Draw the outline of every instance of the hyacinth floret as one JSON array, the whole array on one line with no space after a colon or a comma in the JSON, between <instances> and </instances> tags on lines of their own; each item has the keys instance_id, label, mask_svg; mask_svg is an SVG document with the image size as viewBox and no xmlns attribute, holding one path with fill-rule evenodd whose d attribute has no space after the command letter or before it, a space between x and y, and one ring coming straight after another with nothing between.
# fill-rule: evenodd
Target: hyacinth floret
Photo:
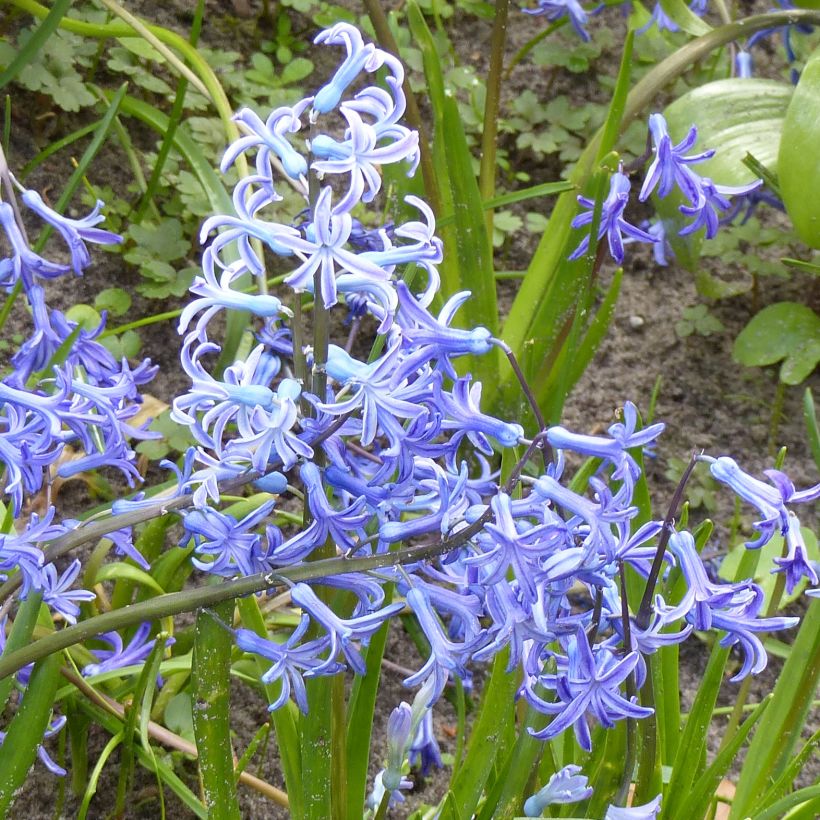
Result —
<instances>
[{"instance_id":1,"label":"hyacinth floret","mask_svg":"<svg viewBox=\"0 0 820 820\"><path fill-rule=\"evenodd\" d=\"M654 243L657 238L623 219L623 213L627 206L631 187L628 177L620 170L611 176L609 193L603 203L598 231L597 239L601 240L606 236L610 255L620 265L624 259L624 236L631 240ZM571 223L573 228L580 228L592 224L594 215L595 202L587 197L578 196L578 202L588 211L575 217ZM569 257L570 260L578 259L588 252L591 237L587 234Z\"/></svg>"}]
</instances>

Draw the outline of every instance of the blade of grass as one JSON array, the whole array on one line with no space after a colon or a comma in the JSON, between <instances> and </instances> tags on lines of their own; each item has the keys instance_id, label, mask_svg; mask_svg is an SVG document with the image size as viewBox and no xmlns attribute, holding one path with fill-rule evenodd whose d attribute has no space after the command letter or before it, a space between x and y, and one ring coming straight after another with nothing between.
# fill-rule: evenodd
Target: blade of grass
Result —
<instances>
[{"instance_id":1,"label":"blade of grass","mask_svg":"<svg viewBox=\"0 0 820 820\"><path fill-rule=\"evenodd\" d=\"M495 12L490 49L490 63L486 83L485 104L481 137L480 170L478 186L481 200L488 200L494 196L497 167L496 159L498 118L501 92L501 85L506 37L509 0L496 0ZM488 209L485 213L485 226L487 237L493 237L493 213Z\"/></svg>"},{"instance_id":2,"label":"blade of grass","mask_svg":"<svg viewBox=\"0 0 820 820\"><path fill-rule=\"evenodd\" d=\"M720 751L706 771L695 782L681 805L671 804L672 814L667 815L682 820L705 816L710 803L714 798L718 786L734 760L751 730L764 714L773 701L770 693L760 703L735 734L730 742Z\"/></svg>"},{"instance_id":3,"label":"blade of grass","mask_svg":"<svg viewBox=\"0 0 820 820\"><path fill-rule=\"evenodd\" d=\"M484 692L478 717L472 729L466 755L451 784L451 792L462 814L468 817L473 815L499 751L499 741L508 727L514 720L514 695L519 683L515 674L507 672L506 667L509 660L509 649L505 648L502 652L498 653L493 661L491 675Z\"/></svg>"},{"instance_id":4,"label":"blade of grass","mask_svg":"<svg viewBox=\"0 0 820 820\"><path fill-rule=\"evenodd\" d=\"M60 656L55 652L36 664L29 680L25 695L7 729L5 738L0 750L0 816L6 817L17 792L22 785L35 759L38 747L49 724L59 679Z\"/></svg>"},{"instance_id":5,"label":"blade of grass","mask_svg":"<svg viewBox=\"0 0 820 820\"><path fill-rule=\"evenodd\" d=\"M678 750L673 766L672 775L664 799L665 805L674 807L682 804L686 799L701 768L701 761L705 754L709 726L718 695L726 662L731 649L715 643L699 686L690 712L680 736ZM752 577L759 559L759 553L748 549L742 557L735 575L735 580Z\"/></svg>"},{"instance_id":6,"label":"blade of grass","mask_svg":"<svg viewBox=\"0 0 820 820\"><path fill-rule=\"evenodd\" d=\"M122 816L125 811L127 794L130 790L133 772L134 758L135 735L138 719L144 708L143 699L150 681L155 680L165 647L165 636L160 632L137 680L130 705L127 711L123 731L124 744L120 758L120 771L117 788L115 814Z\"/></svg>"},{"instance_id":7,"label":"blade of grass","mask_svg":"<svg viewBox=\"0 0 820 820\"><path fill-rule=\"evenodd\" d=\"M804 393L803 402L803 414L807 432L807 437L811 453L816 466L820 471L820 431L818 427L815 405L811 388L807 387Z\"/></svg>"},{"instance_id":8,"label":"blade of grass","mask_svg":"<svg viewBox=\"0 0 820 820\"><path fill-rule=\"evenodd\" d=\"M744 817L755 808L760 798L780 776L787 766L795 745L799 738L820 679L820 601L814 599L804 616L790 654L783 667L773 691L773 702L763 719L748 750L737 786L730 818ZM772 738L779 738L777 743L772 743Z\"/></svg>"},{"instance_id":9,"label":"blade of grass","mask_svg":"<svg viewBox=\"0 0 820 820\"><path fill-rule=\"evenodd\" d=\"M160 182L166 161L174 144L174 137L182 117L186 92L188 87L188 79L184 76L179 76L174 100L171 111L168 117L168 126L163 138L149 179L142 197L134 213L134 221L139 223L153 199ZM198 0L196 7L189 37L189 41L192 46L196 47L201 29L204 9L204 0Z\"/></svg>"},{"instance_id":10,"label":"blade of grass","mask_svg":"<svg viewBox=\"0 0 820 820\"><path fill-rule=\"evenodd\" d=\"M298 732L298 714L296 705L290 702L271 714L291 809L293 817L298 818L302 817L302 802L301 759ZM243 626L263 638L268 639L267 629L256 596L238 598L237 605ZM267 684L265 689L269 704L279 698L281 682L273 684ZM258 669L260 676L268 669L262 657L257 656Z\"/></svg>"}]
</instances>

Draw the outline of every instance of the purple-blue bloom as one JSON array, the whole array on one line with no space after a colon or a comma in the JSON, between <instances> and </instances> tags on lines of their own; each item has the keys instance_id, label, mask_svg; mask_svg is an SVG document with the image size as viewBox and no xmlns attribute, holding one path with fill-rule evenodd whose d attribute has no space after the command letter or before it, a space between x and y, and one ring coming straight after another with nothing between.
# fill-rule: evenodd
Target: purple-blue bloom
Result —
<instances>
[{"instance_id":1,"label":"purple-blue bloom","mask_svg":"<svg viewBox=\"0 0 820 820\"><path fill-rule=\"evenodd\" d=\"M610 805L607 810L604 820L655 820L660 810L662 796L659 794L650 802L641 806L632 806L627 808Z\"/></svg>"},{"instance_id":2,"label":"purple-blue bloom","mask_svg":"<svg viewBox=\"0 0 820 820\"><path fill-rule=\"evenodd\" d=\"M627 222L622 216L628 202L631 185L628 178L619 171L612 175L609 193L603 204L597 238L599 241L606 235L611 257L620 265L624 258L624 235L634 240L655 243L657 238ZM580 195L577 200L588 211L575 217L571 224L575 229L591 224L593 220L595 201ZM588 233L568 259L572 260L577 259L587 253L590 243L590 237Z\"/></svg>"},{"instance_id":3,"label":"purple-blue bloom","mask_svg":"<svg viewBox=\"0 0 820 820\"><path fill-rule=\"evenodd\" d=\"M137 629L127 646L123 646L123 639L117 631L107 632L97 638L108 644L111 649L92 649L91 652L98 658L99 662L86 665L82 670L82 674L87 677L97 675L129 666L143 663L154 647L155 639L148 640L151 628L150 622L143 622ZM166 646L173 642L173 638L169 638L166 642Z\"/></svg>"},{"instance_id":4,"label":"purple-blue bloom","mask_svg":"<svg viewBox=\"0 0 820 820\"><path fill-rule=\"evenodd\" d=\"M589 15L578 0L538 0L538 8L532 9L522 9L523 12L532 15L545 15L547 20L554 22L566 16L575 31L585 42L590 40L590 36L584 27L588 22Z\"/></svg>"},{"instance_id":5,"label":"purple-blue bloom","mask_svg":"<svg viewBox=\"0 0 820 820\"><path fill-rule=\"evenodd\" d=\"M336 663L327 664L320 656L329 646L328 638L324 637L299 644L310 625L310 617L304 614L299 624L286 641L279 643L261 637L246 629L239 629L234 633L237 646L244 651L257 654L271 661L273 666L261 676L262 683L269 684L275 681L280 681L281 687L278 698L268 706L269 711L274 711L284 705L288 700L292 690L297 705L303 713L307 713L308 707L307 695L303 678L303 673L323 667L325 674L332 674L341 670L342 666Z\"/></svg>"},{"instance_id":6,"label":"purple-blue bloom","mask_svg":"<svg viewBox=\"0 0 820 820\"><path fill-rule=\"evenodd\" d=\"M741 498L756 507L764 518L753 525L760 534L758 538L746 544L747 548L757 548L766 544L779 529L780 534L785 536L789 528L791 519L785 505L792 503L803 503L815 500L820 497L820 483L802 491L797 491L788 477L779 470L769 470L763 471L772 484L767 484L744 472L732 458L725 456L714 458L702 455L700 459L710 464L710 471L717 480L727 485Z\"/></svg>"},{"instance_id":7,"label":"purple-blue bloom","mask_svg":"<svg viewBox=\"0 0 820 820\"><path fill-rule=\"evenodd\" d=\"M685 138L678 145L673 145L665 119L662 114L656 113L649 117L649 128L655 156L649 168L639 196L640 201L645 201L657 186L657 195L664 199L677 185L691 203L697 203L701 193L701 178L689 168L690 165L705 161L714 155L715 151L711 149L692 156L686 156L686 152L692 148L697 140L697 128L693 125Z\"/></svg>"},{"instance_id":8,"label":"purple-blue bloom","mask_svg":"<svg viewBox=\"0 0 820 820\"><path fill-rule=\"evenodd\" d=\"M96 598L95 593L85 590L70 590L82 567L81 561L77 559L68 566L63 574L58 577L56 566L52 562L44 566L41 577L43 601L53 611L60 614L67 623L74 624L80 611L75 601L90 601Z\"/></svg>"},{"instance_id":9,"label":"purple-blue bloom","mask_svg":"<svg viewBox=\"0 0 820 820\"><path fill-rule=\"evenodd\" d=\"M546 728L540 731L529 730L534 737L543 740L554 737L572 725L579 745L587 751L591 751L591 738L586 720L587 712L595 717L602 726L612 729L615 721L627 718L640 718L649 716L654 711L625 698L620 691L620 687L639 662L639 653L632 651L620 659L608 649L590 646L586 634L581 631L568 639L566 647L567 656L556 656L558 672L539 675L536 682L547 689L556 691L559 701L548 702L535 692L534 681L524 684L524 693L529 703L540 712L557 715Z\"/></svg>"}]
</instances>

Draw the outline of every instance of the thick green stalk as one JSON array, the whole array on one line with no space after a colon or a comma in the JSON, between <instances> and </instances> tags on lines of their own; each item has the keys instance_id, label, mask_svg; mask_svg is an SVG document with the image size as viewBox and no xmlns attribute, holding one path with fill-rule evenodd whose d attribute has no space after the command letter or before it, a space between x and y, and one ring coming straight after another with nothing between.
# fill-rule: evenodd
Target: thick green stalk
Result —
<instances>
[{"instance_id":1,"label":"thick green stalk","mask_svg":"<svg viewBox=\"0 0 820 820\"><path fill-rule=\"evenodd\" d=\"M230 738L230 674L232 634L221 622L231 623L235 603L230 599L215 607L213 613L200 609L196 621L192 676L194 683L193 723L198 753L198 761L205 798L211 820L239 820L240 814L236 791L232 748Z\"/></svg>"}]
</instances>

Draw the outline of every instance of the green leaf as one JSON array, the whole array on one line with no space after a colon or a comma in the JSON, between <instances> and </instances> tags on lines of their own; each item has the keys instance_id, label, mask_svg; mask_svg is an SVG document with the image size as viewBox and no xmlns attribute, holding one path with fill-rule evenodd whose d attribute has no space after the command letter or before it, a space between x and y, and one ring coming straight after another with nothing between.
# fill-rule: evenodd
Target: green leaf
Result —
<instances>
[{"instance_id":1,"label":"green leaf","mask_svg":"<svg viewBox=\"0 0 820 820\"><path fill-rule=\"evenodd\" d=\"M181 222L174 218L165 218L158 224L145 223L130 226L127 232L127 237L133 241L135 246L124 254L126 260L135 264L142 264L143 260L151 260L156 259L168 262L178 260L187 254L191 246L190 239L185 237Z\"/></svg>"},{"instance_id":2,"label":"green leaf","mask_svg":"<svg viewBox=\"0 0 820 820\"><path fill-rule=\"evenodd\" d=\"M164 712L164 722L169 730L189 741L195 742L192 712L192 702L191 695L187 692L180 692L169 701Z\"/></svg>"},{"instance_id":3,"label":"green leaf","mask_svg":"<svg viewBox=\"0 0 820 820\"><path fill-rule=\"evenodd\" d=\"M70 7L72 0L56 0L48 14L8 65L0 74L0 90L15 78L23 68L33 63L39 52L55 32L61 20Z\"/></svg>"},{"instance_id":4,"label":"green leaf","mask_svg":"<svg viewBox=\"0 0 820 820\"><path fill-rule=\"evenodd\" d=\"M95 307L100 311L106 310L110 315L118 317L126 313L130 307L132 302L131 296L127 292L120 288L109 288L100 292L95 299Z\"/></svg>"},{"instance_id":5,"label":"green leaf","mask_svg":"<svg viewBox=\"0 0 820 820\"><path fill-rule=\"evenodd\" d=\"M98 311L88 305L82 304L72 306L66 313L66 318L78 324L83 330L90 331L96 330L99 326L101 321L101 317Z\"/></svg>"},{"instance_id":6,"label":"green leaf","mask_svg":"<svg viewBox=\"0 0 820 820\"><path fill-rule=\"evenodd\" d=\"M820 46L812 54L802 72L786 114L777 165L781 194L788 213L800 238L813 248L820 248L820 198L816 195L820 187L820 153L816 150L820 139Z\"/></svg>"},{"instance_id":7,"label":"green leaf","mask_svg":"<svg viewBox=\"0 0 820 820\"><path fill-rule=\"evenodd\" d=\"M761 719L770 703L772 696L768 695L755 709L724 748L720 750L714 761L696 782L681 804L672 806L672 812L665 813L665 817L685 819L706 816L708 805L713 800L718 785L735 758L753 726Z\"/></svg>"},{"instance_id":8,"label":"green leaf","mask_svg":"<svg viewBox=\"0 0 820 820\"><path fill-rule=\"evenodd\" d=\"M818 425L815 405L811 388L807 387L804 393L803 404L803 413L807 431L807 437L809 442L810 450L816 466L820 471L820 432Z\"/></svg>"},{"instance_id":9,"label":"green leaf","mask_svg":"<svg viewBox=\"0 0 820 820\"><path fill-rule=\"evenodd\" d=\"M683 31L694 36L698 36L709 33L713 29L707 23L695 14L683 0L660 0L661 7L665 14Z\"/></svg>"},{"instance_id":10,"label":"green leaf","mask_svg":"<svg viewBox=\"0 0 820 820\"><path fill-rule=\"evenodd\" d=\"M371 639L363 653L367 668L366 675L355 677L349 701L347 727L347 767L348 789L347 816L354 817L361 812L365 802L367 792L369 755L374 722L374 710L379 687L382 660L389 630L389 622L386 622ZM385 589L386 595L384 603L391 604L393 596L393 586L387 585Z\"/></svg>"},{"instance_id":11,"label":"green leaf","mask_svg":"<svg viewBox=\"0 0 820 820\"><path fill-rule=\"evenodd\" d=\"M783 360L779 377L785 384L796 385L803 381L814 369L820 359L820 317L809 306L793 302L780 302L765 308L753 317L735 340L732 354L736 361L746 366L765 366Z\"/></svg>"},{"instance_id":12,"label":"green leaf","mask_svg":"<svg viewBox=\"0 0 820 820\"><path fill-rule=\"evenodd\" d=\"M0 749L0 816L6 817L17 790L22 786L28 772L34 761L51 716L54 699L59 681L60 653L54 653L39 661L35 666L26 690L26 694L6 731L4 741Z\"/></svg>"},{"instance_id":13,"label":"green leaf","mask_svg":"<svg viewBox=\"0 0 820 820\"><path fill-rule=\"evenodd\" d=\"M740 775L730 817L734 820L747 817L759 804L760 799L787 767L808 715L820 677L820 601L813 600L804 616L789 657L785 662L774 689L772 701L757 730L748 750ZM772 806L765 815L772 818L785 816L774 811Z\"/></svg>"},{"instance_id":14,"label":"green leaf","mask_svg":"<svg viewBox=\"0 0 820 820\"><path fill-rule=\"evenodd\" d=\"M165 590L154 580L150 574L139 568L123 562L112 562L101 567L96 576L95 583L112 580L124 580L134 584L143 586L150 589L160 595L165 593Z\"/></svg>"},{"instance_id":15,"label":"green leaf","mask_svg":"<svg viewBox=\"0 0 820 820\"><path fill-rule=\"evenodd\" d=\"M506 649L495 656L491 677L485 689L478 718L472 730L466 756L451 785L451 793L464 816L472 817L500 750L499 740L508 725L513 725L513 696L517 686L516 676L506 671L510 651Z\"/></svg>"},{"instance_id":16,"label":"green leaf","mask_svg":"<svg viewBox=\"0 0 820 820\"><path fill-rule=\"evenodd\" d=\"M667 107L664 113L673 142L682 140L694 124L698 129L698 141L694 150L716 149L713 157L697 165L697 173L723 185L743 185L757 179L743 162L747 153L751 153L759 162L771 167L776 166L784 119L793 91L791 86L781 82L759 79L727 79L713 82L694 88Z\"/></svg>"}]
</instances>

